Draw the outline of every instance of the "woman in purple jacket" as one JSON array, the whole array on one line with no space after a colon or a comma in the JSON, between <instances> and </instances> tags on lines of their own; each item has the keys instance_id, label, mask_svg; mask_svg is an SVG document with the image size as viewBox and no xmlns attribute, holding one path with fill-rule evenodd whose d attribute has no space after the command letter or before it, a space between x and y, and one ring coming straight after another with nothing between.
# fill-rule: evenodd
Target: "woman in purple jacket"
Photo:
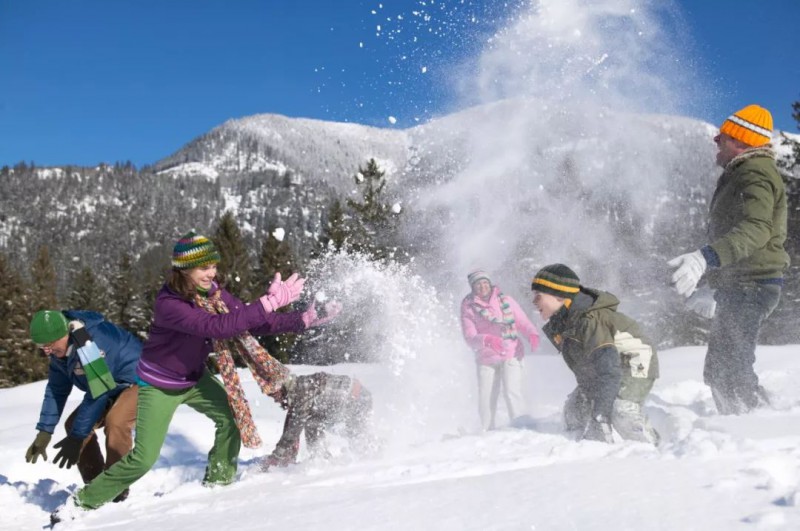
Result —
<instances>
[{"instance_id":1,"label":"woman in purple jacket","mask_svg":"<svg viewBox=\"0 0 800 531\"><path fill-rule=\"evenodd\" d=\"M266 294L252 304L244 304L214 282L220 256L211 240L190 232L175 244L173 254L171 275L156 297L152 326L138 366L139 401L134 450L75 494L75 504L86 509L93 509L111 500L145 474L157 461L176 407L184 403L215 422L216 431L214 444L208 455L208 462L203 483L207 485L224 485L233 481L243 436L256 446L260 443L233 365L229 349L236 349L246 356L264 392L270 393L273 372L286 370L262 349L249 333L260 335L302 331L317 324L313 310L275 313L277 309L298 299L305 281L294 274L284 282L277 273ZM205 363L212 350L230 361L227 365L220 363L225 386L208 372Z\"/></svg>"}]
</instances>

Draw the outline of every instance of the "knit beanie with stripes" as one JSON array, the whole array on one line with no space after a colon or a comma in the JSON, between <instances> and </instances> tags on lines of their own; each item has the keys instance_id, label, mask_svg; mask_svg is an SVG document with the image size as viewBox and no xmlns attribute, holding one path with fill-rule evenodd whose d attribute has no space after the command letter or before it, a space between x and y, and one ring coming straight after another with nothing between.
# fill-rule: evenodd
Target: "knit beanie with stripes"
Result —
<instances>
[{"instance_id":1,"label":"knit beanie with stripes","mask_svg":"<svg viewBox=\"0 0 800 531\"><path fill-rule=\"evenodd\" d=\"M551 264L540 269L533 278L531 288L532 290L553 295L558 297L571 299L579 292L580 284L579 278L574 271L565 265L561 264Z\"/></svg>"},{"instance_id":2,"label":"knit beanie with stripes","mask_svg":"<svg viewBox=\"0 0 800 531\"><path fill-rule=\"evenodd\" d=\"M771 142L773 130L773 119L771 113L766 109L757 105L749 105L729 116L720 127L720 133L725 134L752 147L758 147Z\"/></svg>"},{"instance_id":3,"label":"knit beanie with stripes","mask_svg":"<svg viewBox=\"0 0 800 531\"><path fill-rule=\"evenodd\" d=\"M220 255L212 241L201 235L197 235L191 230L179 240L175 245L173 249L172 262L172 266L177 269L188 269L218 263L221 259Z\"/></svg>"},{"instance_id":4,"label":"knit beanie with stripes","mask_svg":"<svg viewBox=\"0 0 800 531\"><path fill-rule=\"evenodd\" d=\"M468 282L471 288L471 286L480 280L485 279L491 284L491 280L488 274L485 270L479 270L472 271L472 272L468 274Z\"/></svg>"}]
</instances>

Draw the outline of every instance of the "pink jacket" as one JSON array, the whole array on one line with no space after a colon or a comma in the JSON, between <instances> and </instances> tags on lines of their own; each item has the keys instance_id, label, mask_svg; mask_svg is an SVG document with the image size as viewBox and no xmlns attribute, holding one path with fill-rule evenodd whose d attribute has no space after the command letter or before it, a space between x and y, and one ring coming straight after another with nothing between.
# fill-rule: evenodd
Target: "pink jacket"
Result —
<instances>
[{"instance_id":1,"label":"pink jacket","mask_svg":"<svg viewBox=\"0 0 800 531\"><path fill-rule=\"evenodd\" d=\"M461 319L463 335L467 343L476 354L476 361L483 365L490 365L516 357L520 359L524 356L524 349L519 338L527 336L532 351L537 350L539 343L539 336L538 331L515 300L509 296L505 296L514 317L518 339L504 341L502 351L498 353L485 342L487 336L494 336L502 339L504 325L500 323L495 323L483 317L475 307L486 308L492 317L502 320L502 313L498 287L494 286L487 302L471 293L464 298L461 305Z\"/></svg>"}]
</instances>

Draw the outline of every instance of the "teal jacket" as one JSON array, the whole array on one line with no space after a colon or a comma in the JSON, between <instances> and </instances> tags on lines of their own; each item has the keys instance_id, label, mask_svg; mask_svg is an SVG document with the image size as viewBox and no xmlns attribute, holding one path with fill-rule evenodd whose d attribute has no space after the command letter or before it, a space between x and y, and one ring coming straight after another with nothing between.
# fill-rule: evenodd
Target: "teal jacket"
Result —
<instances>
[{"instance_id":1,"label":"teal jacket","mask_svg":"<svg viewBox=\"0 0 800 531\"><path fill-rule=\"evenodd\" d=\"M789 257L784 248L787 232L787 200L784 184L775 164L774 151L768 146L747 150L730 161L719 178L710 206L708 231L709 245L719 258L719 267L709 267L708 280L711 287L718 288L744 281L755 281L781 278L789 263Z\"/></svg>"}]
</instances>

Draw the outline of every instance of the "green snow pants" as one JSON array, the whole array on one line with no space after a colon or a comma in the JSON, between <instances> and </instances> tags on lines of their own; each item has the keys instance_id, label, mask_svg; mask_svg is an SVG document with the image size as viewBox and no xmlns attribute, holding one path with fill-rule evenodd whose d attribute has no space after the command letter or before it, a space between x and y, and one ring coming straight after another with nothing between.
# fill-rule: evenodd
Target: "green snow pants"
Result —
<instances>
[{"instance_id":1,"label":"green snow pants","mask_svg":"<svg viewBox=\"0 0 800 531\"><path fill-rule=\"evenodd\" d=\"M226 392L222 384L206 370L198 383L194 387L178 390L161 389L151 386L139 387L138 406L134 447L128 454L76 493L76 503L85 509L94 509L110 501L149 471L158 459L172 418L178 406L185 404L214 421L216 427L215 442L208 455L208 462L203 482L208 485L232 483L237 470L237 462L241 444L241 438L228 403Z\"/></svg>"}]
</instances>

